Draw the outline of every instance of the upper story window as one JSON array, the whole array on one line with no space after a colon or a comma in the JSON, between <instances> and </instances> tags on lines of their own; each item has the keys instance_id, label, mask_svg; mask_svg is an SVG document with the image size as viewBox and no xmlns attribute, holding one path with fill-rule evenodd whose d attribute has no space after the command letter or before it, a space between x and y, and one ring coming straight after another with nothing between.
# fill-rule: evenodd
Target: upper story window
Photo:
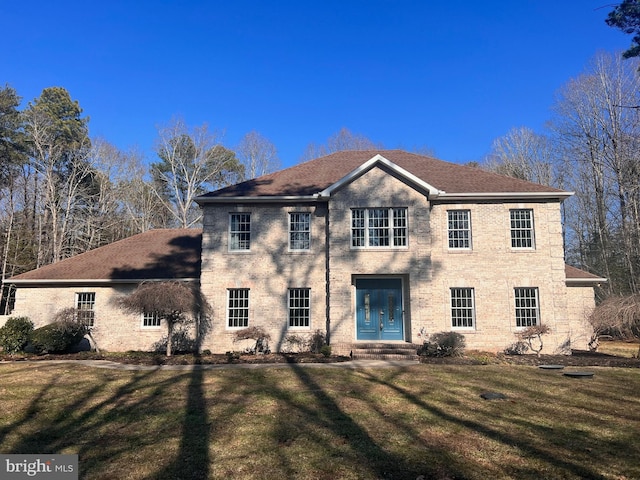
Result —
<instances>
[{"instance_id":1,"label":"upper story window","mask_svg":"<svg viewBox=\"0 0 640 480\"><path fill-rule=\"evenodd\" d=\"M512 209L510 212L511 247L515 249L531 249L535 248L534 235L533 210L529 209Z\"/></svg>"},{"instance_id":2,"label":"upper story window","mask_svg":"<svg viewBox=\"0 0 640 480\"><path fill-rule=\"evenodd\" d=\"M251 221L249 213L230 213L229 232L229 250L234 251L246 251L250 250L251 230Z\"/></svg>"},{"instance_id":3,"label":"upper story window","mask_svg":"<svg viewBox=\"0 0 640 480\"><path fill-rule=\"evenodd\" d=\"M289 249L293 251L306 251L310 250L310 246L311 234L310 230L311 224L311 217L310 213L289 213Z\"/></svg>"},{"instance_id":4,"label":"upper story window","mask_svg":"<svg viewBox=\"0 0 640 480\"><path fill-rule=\"evenodd\" d=\"M228 289L228 322L227 324L229 328L245 328L249 326L249 289Z\"/></svg>"},{"instance_id":5,"label":"upper story window","mask_svg":"<svg viewBox=\"0 0 640 480\"><path fill-rule=\"evenodd\" d=\"M382 247L406 247L408 238L407 221L407 208L373 208L369 209L353 209L351 221L351 244L353 248Z\"/></svg>"},{"instance_id":6,"label":"upper story window","mask_svg":"<svg viewBox=\"0 0 640 480\"><path fill-rule=\"evenodd\" d=\"M144 312L142 316L142 327L147 328L153 328L161 326L161 320L156 312Z\"/></svg>"},{"instance_id":7,"label":"upper story window","mask_svg":"<svg viewBox=\"0 0 640 480\"><path fill-rule=\"evenodd\" d=\"M540 323L539 306L538 287L528 288L519 287L514 289L515 303L516 326L524 328L537 325Z\"/></svg>"},{"instance_id":8,"label":"upper story window","mask_svg":"<svg viewBox=\"0 0 640 480\"><path fill-rule=\"evenodd\" d=\"M451 249L471 249L471 235L470 210L447 210L448 218L448 247Z\"/></svg>"},{"instance_id":9,"label":"upper story window","mask_svg":"<svg viewBox=\"0 0 640 480\"><path fill-rule=\"evenodd\" d=\"M90 327L94 326L95 316L95 292L80 292L76 294L76 306L78 321L83 324Z\"/></svg>"},{"instance_id":10,"label":"upper story window","mask_svg":"<svg viewBox=\"0 0 640 480\"><path fill-rule=\"evenodd\" d=\"M473 328L475 323L475 315L474 292L474 288L451 288L451 310L452 328Z\"/></svg>"}]
</instances>

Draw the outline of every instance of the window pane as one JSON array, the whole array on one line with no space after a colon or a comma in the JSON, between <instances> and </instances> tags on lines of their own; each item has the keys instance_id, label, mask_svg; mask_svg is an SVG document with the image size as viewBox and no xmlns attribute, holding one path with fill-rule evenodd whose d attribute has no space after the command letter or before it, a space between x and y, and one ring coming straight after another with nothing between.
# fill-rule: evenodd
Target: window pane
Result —
<instances>
[{"instance_id":1,"label":"window pane","mask_svg":"<svg viewBox=\"0 0 640 480\"><path fill-rule=\"evenodd\" d=\"M289 327L309 327L310 323L310 289L306 288L300 289L289 289Z\"/></svg>"},{"instance_id":2,"label":"window pane","mask_svg":"<svg viewBox=\"0 0 640 480\"><path fill-rule=\"evenodd\" d=\"M362 209L356 209L352 211L352 247L365 247L365 211Z\"/></svg>"},{"instance_id":3,"label":"window pane","mask_svg":"<svg viewBox=\"0 0 640 480\"><path fill-rule=\"evenodd\" d=\"M369 246L377 247L380 246L389 246L389 211L385 209L370 209L368 212L368 222Z\"/></svg>"},{"instance_id":4,"label":"window pane","mask_svg":"<svg viewBox=\"0 0 640 480\"><path fill-rule=\"evenodd\" d=\"M143 326L146 327L158 327L161 325L161 321L156 312L152 313L145 312L143 315Z\"/></svg>"},{"instance_id":5,"label":"window pane","mask_svg":"<svg viewBox=\"0 0 640 480\"><path fill-rule=\"evenodd\" d=\"M231 214L230 219L230 250L250 250L250 214Z\"/></svg>"},{"instance_id":6,"label":"window pane","mask_svg":"<svg viewBox=\"0 0 640 480\"><path fill-rule=\"evenodd\" d=\"M290 250L310 250L310 213L290 213Z\"/></svg>"},{"instance_id":7,"label":"window pane","mask_svg":"<svg viewBox=\"0 0 640 480\"><path fill-rule=\"evenodd\" d=\"M94 326L95 316L95 292L82 292L76 294L76 306L78 321L88 326Z\"/></svg>"},{"instance_id":8,"label":"window pane","mask_svg":"<svg viewBox=\"0 0 640 480\"><path fill-rule=\"evenodd\" d=\"M473 288L451 288L451 309L452 327L456 328L473 328L474 326L475 311L474 302L474 293Z\"/></svg>"},{"instance_id":9,"label":"window pane","mask_svg":"<svg viewBox=\"0 0 640 480\"><path fill-rule=\"evenodd\" d=\"M249 313L249 289L230 289L228 292L228 327L235 328L243 328L248 327Z\"/></svg>"},{"instance_id":10,"label":"window pane","mask_svg":"<svg viewBox=\"0 0 640 480\"><path fill-rule=\"evenodd\" d=\"M394 246L398 247L401 246L407 246L407 208L394 208L393 211L393 220L394 224L393 235Z\"/></svg>"},{"instance_id":11,"label":"window pane","mask_svg":"<svg viewBox=\"0 0 640 480\"><path fill-rule=\"evenodd\" d=\"M468 249L471 246L470 241L470 212L466 210L455 210L451 211L448 211L448 246L453 249L460 248Z\"/></svg>"},{"instance_id":12,"label":"window pane","mask_svg":"<svg viewBox=\"0 0 640 480\"><path fill-rule=\"evenodd\" d=\"M533 248L533 214L532 210L526 209L510 210L511 238L511 244L512 248Z\"/></svg>"},{"instance_id":13,"label":"window pane","mask_svg":"<svg viewBox=\"0 0 640 480\"><path fill-rule=\"evenodd\" d=\"M539 323L538 290L537 288L515 288L515 303L516 325L518 327L525 327L534 326Z\"/></svg>"}]
</instances>

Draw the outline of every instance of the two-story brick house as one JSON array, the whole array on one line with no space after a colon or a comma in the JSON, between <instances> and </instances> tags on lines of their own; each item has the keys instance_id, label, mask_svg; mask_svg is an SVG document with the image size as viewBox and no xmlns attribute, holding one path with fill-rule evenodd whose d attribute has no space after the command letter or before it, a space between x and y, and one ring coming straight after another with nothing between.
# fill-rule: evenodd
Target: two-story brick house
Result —
<instances>
[{"instance_id":1,"label":"two-story brick house","mask_svg":"<svg viewBox=\"0 0 640 480\"><path fill-rule=\"evenodd\" d=\"M593 286L604 279L565 267L560 204L571 193L401 151L352 151L337 153L200 197L198 201L204 211L201 289L214 306L216 319L212 337L228 349L235 329L256 325L265 326L280 343L288 332L326 330L336 351L348 351L355 342L420 342L430 333L454 330L464 334L469 348L500 350L515 342L518 330L542 322L550 326L546 350L567 352L572 348L585 348L591 332L584 317L594 305Z\"/></svg>"},{"instance_id":2,"label":"two-story brick house","mask_svg":"<svg viewBox=\"0 0 640 480\"><path fill-rule=\"evenodd\" d=\"M288 334L309 335L318 329L327 333L335 352L346 353L359 343L421 343L432 333L455 330L463 334L470 349L501 350L515 342L518 330L543 322L551 328L545 342L545 352L570 352L570 348L586 348L591 331L585 318L594 306L593 286L605 279L565 265L560 205L571 193L399 150L340 152L198 197L203 214L202 244L195 247L201 232L170 231L159 241L162 231L150 232L132 248L135 237L11 279L18 288L15 312L44 318L35 298L73 296L79 309L78 293L93 293L98 342L107 350L149 349L151 338L162 333L152 319L135 318L113 310L111 298L132 290L139 281L176 278L197 282L213 309L211 327L201 347L219 353L239 348L233 341L236 330L261 325L272 335L271 349L280 350ZM172 247L176 238L190 238L189 265L194 266L194 248L200 264L191 269L177 268L186 251ZM103 289L100 303L91 284L68 276L73 263ZM103 252L108 273L93 273L89 263ZM142 265L128 266L127 247ZM170 275L164 275L152 259L161 259ZM108 253L118 244L121 256Z\"/></svg>"}]
</instances>

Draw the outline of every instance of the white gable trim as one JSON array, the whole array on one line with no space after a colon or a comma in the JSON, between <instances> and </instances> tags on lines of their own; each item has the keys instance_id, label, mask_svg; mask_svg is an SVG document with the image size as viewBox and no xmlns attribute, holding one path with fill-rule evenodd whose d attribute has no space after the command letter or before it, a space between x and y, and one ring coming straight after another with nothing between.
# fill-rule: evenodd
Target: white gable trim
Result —
<instances>
[{"instance_id":1,"label":"white gable trim","mask_svg":"<svg viewBox=\"0 0 640 480\"><path fill-rule=\"evenodd\" d=\"M381 155L377 154L369 160L336 182L317 194L318 197L325 198L331 197L332 193L361 176L379 164L386 166L388 168L403 178L427 191L429 198L436 197L444 193L411 173L390 161Z\"/></svg>"}]
</instances>

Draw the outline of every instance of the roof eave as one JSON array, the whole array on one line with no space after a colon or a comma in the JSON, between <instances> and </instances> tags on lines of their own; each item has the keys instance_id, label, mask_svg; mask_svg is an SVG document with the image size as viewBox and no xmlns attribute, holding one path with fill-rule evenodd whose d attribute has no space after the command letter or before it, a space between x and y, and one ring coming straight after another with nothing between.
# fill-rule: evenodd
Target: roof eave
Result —
<instances>
[{"instance_id":1,"label":"roof eave","mask_svg":"<svg viewBox=\"0 0 640 480\"><path fill-rule=\"evenodd\" d=\"M248 203L270 203L275 202L284 203L307 202L313 202L319 199L318 193L314 195L284 196L240 196L218 197L196 197L195 200L199 205L208 204Z\"/></svg>"},{"instance_id":2,"label":"roof eave","mask_svg":"<svg viewBox=\"0 0 640 480\"><path fill-rule=\"evenodd\" d=\"M586 277L584 278L566 278L565 282L567 286L597 286L603 283L607 283L609 279L598 277Z\"/></svg>"},{"instance_id":3,"label":"roof eave","mask_svg":"<svg viewBox=\"0 0 640 480\"><path fill-rule=\"evenodd\" d=\"M158 282L169 281L192 282L196 282L200 279L196 277L185 277L183 278L158 278L126 279L14 279L10 278L5 281L5 283L19 286L36 285L72 285L76 285L80 284L85 285L103 285L126 284L137 284L145 282Z\"/></svg>"},{"instance_id":4,"label":"roof eave","mask_svg":"<svg viewBox=\"0 0 640 480\"><path fill-rule=\"evenodd\" d=\"M439 200L462 200L466 201L473 200L535 200L552 199L563 200L573 195L573 192L556 191L558 192L492 192L470 193L449 193L443 192L431 198Z\"/></svg>"}]
</instances>

